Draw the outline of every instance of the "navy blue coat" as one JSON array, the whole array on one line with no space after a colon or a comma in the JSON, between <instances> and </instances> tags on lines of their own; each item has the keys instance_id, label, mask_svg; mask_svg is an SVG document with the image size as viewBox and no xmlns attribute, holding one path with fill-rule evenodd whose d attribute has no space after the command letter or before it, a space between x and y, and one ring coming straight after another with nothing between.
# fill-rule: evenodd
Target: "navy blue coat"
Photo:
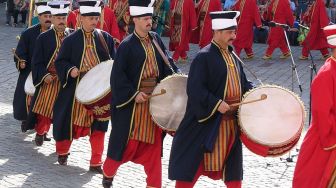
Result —
<instances>
[{"instance_id":1,"label":"navy blue coat","mask_svg":"<svg viewBox=\"0 0 336 188\"><path fill-rule=\"evenodd\" d=\"M25 60L26 65L25 69L20 69L18 59L14 57L14 60L16 64L16 66L19 72L19 75L16 88L15 90L13 102L13 110L14 118L22 121L27 119L28 105L26 100L27 96L24 90L24 88L25 82L28 76L31 71L31 62L34 50L35 44L36 39L41 32L41 25L37 24L25 30L21 35L16 49L16 53L20 59Z\"/></svg>"},{"instance_id":2,"label":"navy blue coat","mask_svg":"<svg viewBox=\"0 0 336 188\"><path fill-rule=\"evenodd\" d=\"M199 166L203 158L205 152L211 152L216 139L218 135L218 130L221 122L222 114L216 110L220 104L220 100L224 98L224 94L227 78L227 64L222 56L219 48L216 44L211 43L200 51L192 62L188 76L187 89L188 101L185 115L179 127L174 136L169 163L169 178L173 180L192 181ZM242 145L239 136L240 132L237 128L237 135L226 162L225 181L241 180L243 175L242 164ZM241 87L241 91L244 93L252 88L252 84L246 79L243 69L240 63L235 58L235 62L240 73Z\"/></svg>"},{"instance_id":3,"label":"navy blue coat","mask_svg":"<svg viewBox=\"0 0 336 188\"><path fill-rule=\"evenodd\" d=\"M135 109L135 98L139 91L141 76L142 78L142 71L144 68L144 63L147 55L143 46L142 45L138 35L134 32L125 38L118 48L111 75L111 79L112 99L111 103L112 125L112 130L110 136L107 156L118 161L122 160L122 157L128 141L130 132L132 128L133 117L132 115ZM153 48L154 46L156 60L159 71L158 82L167 76L172 74L171 70L164 62L162 57L152 42ZM166 52L166 49L160 37L154 32L150 32L150 36L156 40L163 51ZM171 62L173 60L165 53ZM175 66L172 62L171 66Z\"/></svg>"},{"instance_id":4,"label":"navy blue coat","mask_svg":"<svg viewBox=\"0 0 336 188\"><path fill-rule=\"evenodd\" d=\"M77 66L78 70L82 63L82 57L85 51L85 45L84 32L81 28L64 39L57 57L55 63L57 74L62 86L56 99L53 111L53 136L56 141L68 140L72 140L72 136L71 131L73 123L72 120L73 103L75 99L75 90L79 81L79 77L73 79L70 75L71 70ZM114 60L115 50L113 39L107 32L101 31L106 42L109 50L109 55L107 53L105 49L101 43L98 34L97 29L93 32L94 42L95 43L94 47L98 55L100 62L108 60L110 56ZM96 130L107 131L108 121L99 121L95 120L92 125L90 129Z\"/></svg>"},{"instance_id":5,"label":"navy blue coat","mask_svg":"<svg viewBox=\"0 0 336 188\"><path fill-rule=\"evenodd\" d=\"M52 28L47 31L39 35L36 40L35 48L34 53L32 59L31 67L32 71L33 83L36 88L34 96L30 105L30 107L26 126L26 130L34 129L37 122L36 115L32 110L35 104L35 100L39 94L40 88L44 83L44 78L49 74L47 69L48 69L51 58L52 59L57 47L57 34L56 29ZM73 30L66 29L65 36L68 36Z\"/></svg>"}]
</instances>

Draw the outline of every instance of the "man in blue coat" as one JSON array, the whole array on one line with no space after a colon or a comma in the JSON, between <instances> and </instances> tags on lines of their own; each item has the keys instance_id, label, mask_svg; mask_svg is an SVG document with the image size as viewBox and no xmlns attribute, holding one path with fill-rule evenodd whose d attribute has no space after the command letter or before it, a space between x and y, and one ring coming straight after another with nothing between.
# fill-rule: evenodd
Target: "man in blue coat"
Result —
<instances>
[{"instance_id":1,"label":"man in blue coat","mask_svg":"<svg viewBox=\"0 0 336 188\"><path fill-rule=\"evenodd\" d=\"M42 2L35 2L36 9L40 23L29 28L24 31L21 35L15 53L17 57L14 56L14 60L16 64L16 68L17 68L19 72L19 76L16 87L14 95L13 104L13 110L14 118L22 122L21 127L22 132L26 132L27 127L26 126L26 122L28 110L28 106L30 102L31 98L27 96L24 90L24 86L27 78L31 70L31 62L35 46L35 41L39 34L49 29L51 24L50 17L51 19L50 11L50 7L48 6L46 1Z\"/></svg>"},{"instance_id":2,"label":"man in blue coat","mask_svg":"<svg viewBox=\"0 0 336 188\"><path fill-rule=\"evenodd\" d=\"M107 155L103 168L104 175L103 182L103 187L111 187L113 179L120 165L129 161L143 165L147 177L146 182L148 187L153 187L160 188L162 183L161 168L162 130L154 123L149 112L149 102L148 97L152 92L157 83L173 72L169 67L170 63L164 61L159 51L162 50L162 54L168 58L166 53L166 49L158 34L150 31L152 27L152 22L153 6L154 0L129 0L130 14L135 25L135 31L125 38L118 48L111 76L112 101L111 102L112 126Z\"/></svg>"},{"instance_id":3,"label":"man in blue coat","mask_svg":"<svg viewBox=\"0 0 336 188\"><path fill-rule=\"evenodd\" d=\"M237 24L236 19L239 15L239 12L233 11L210 12L214 34L212 42L197 54L191 65L188 77L187 88L188 101L185 115L174 137L171 152L169 164L169 178L176 181L176 188L192 188L202 174L214 180L222 179L229 188L241 187L241 183L243 175L242 164L242 144L239 138L240 132L237 121L237 108L230 108L229 104L241 102L242 95L252 87L251 83L246 79L243 69L240 63L232 52L232 42L236 36L236 30Z\"/></svg>"},{"instance_id":4,"label":"man in blue coat","mask_svg":"<svg viewBox=\"0 0 336 188\"><path fill-rule=\"evenodd\" d=\"M66 28L66 20L70 3L61 1L48 2L52 16L51 21L53 25L51 29L39 35L36 41L32 62L32 72L33 82L36 89L34 96L31 103L27 124L27 129L34 129L35 127L36 133L35 142L37 146L41 146L44 140L51 140L46 137L49 130L52 119L52 110L57 96L61 86L57 77L54 63L64 38L70 34L70 30Z\"/></svg>"},{"instance_id":5,"label":"man in blue coat","mask_svg":"<svg viewBox=\"0 0 336 188\"><path fill-rule=\"evenodd\" d=\"M57 57L55 63L56 70L58 78L61 84L61 87L54 105L53 116L53 135L56 142L56 152L58 155L58 163L66 166L72 140L90 135L91 152L90 171L102 173L101 167L102 163L102 155L104 148L104 142L105 132L107 131L108 121L101 121L94 118L93 114L86 109L75 97L75 89L85 73L100 63L114 57L115 49L113 39L109 33L96 29L101 12L100 1L80 1L80 19L82 27L64 39Z\"/></svg>"}]
</instances>

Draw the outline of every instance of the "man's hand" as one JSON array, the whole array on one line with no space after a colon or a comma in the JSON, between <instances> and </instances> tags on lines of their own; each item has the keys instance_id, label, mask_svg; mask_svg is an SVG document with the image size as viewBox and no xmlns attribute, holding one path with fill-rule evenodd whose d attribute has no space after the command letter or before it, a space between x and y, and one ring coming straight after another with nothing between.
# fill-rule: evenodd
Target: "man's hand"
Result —
<instances>
[{"instance_id":1,"label":"man's hand","mask_svg":"<svg viewBox=\"0 0 336 188\"><path fill-rule=\"evenodd\" d=\"M139 92L136 97L135 100L136 103L142 103L147 101L148 99L148 95L143 92Z\"/></svg>"},{"instance_id":2,"label":"man's hand","mask_svg":"<svg viewBox=\"0 0 336 188\"><path fill-rule=\"evenodd\" d=\"M73 68L75 69L72 69L70 74L72 78L76 78L79 74L79 72L78 68Z\"/></svg>"},{"instance_id":3,"label":"man's hand","mask_svg":"<svg viewBox=\"0 0 336 188\"><path fill-rule=\"evenodd\" d=\"M230 107L226 102L222 101L217 110L221 113L223 114L230 110Z\"/></svg>"},{"instance_id":4,"label":"man's hand","mask_svg":"<svg viewBox=\"0 0 336 188\"><path fill-rule=\"evenodd\" d=\"M25 69L26 65L27 64L23 61L20 61L19 64L19 68L21 69Z\"/></svg>"},{"instance_id":5,"label":"man's hand","mask_svg":"<svg viewBox=\"0 0 336 188\"><path fill-rule=\"evenodd\" d=\"M46 78L44 80L45 83L47 84L51 83L54 79L55 78L51 75L50 75L46 76Z\"/></svg>"}]
</instances>

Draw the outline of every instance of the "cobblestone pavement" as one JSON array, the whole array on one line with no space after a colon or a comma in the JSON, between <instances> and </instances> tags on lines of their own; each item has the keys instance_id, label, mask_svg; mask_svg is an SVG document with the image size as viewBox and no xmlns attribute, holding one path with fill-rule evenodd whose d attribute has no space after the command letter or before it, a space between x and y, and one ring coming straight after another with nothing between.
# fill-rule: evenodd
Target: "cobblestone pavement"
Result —
<instances>
[{"instance_id":1,"label":"cobblestone pavement","mask_svg":"<svg viewBox=\"0 0 336 188\"><path fill-rule=\"evenodd\" d=\"M56 164L57 156L55 153L55 141L47 142L41 147L36 147L32 141L35 135L33 132L26 134L20 132L19 122L13 119L12 110L12 100L18 74L13 63L11 49L15 47L17 43L16 36L20 34L23 28L15 28L4 26L4 5L0 5L0 68L1 72L0 77L0 187L100 187L102 175L98 175L88 172L90 153L88 138L82 138L73 142L68 166L60 166ZM281 187L286 188L291 187L291 181L293 174L295 162L285 163L284 160L288 155L284 155L282 161L279 157L273 158L265 158L255 155L244 147L244 176L243 187L254 188L260 187L265 188ZM280 53L277 49L273 55L274 59L269 61L265 61L261 59L266 47L264 44L255 44L254 49L256 56L253 60L246 61L247 66L265 83L270 84L276 84L290 89L292 81L291 74L291 63L290 59L284 60L279 59ZM145 187L145 175L142 166L131 163L128 163L121 166L116 176L114 183L114 187ZM310 61L298 61L301 47L292 47L293 55L297 65L297 70L303 89L303 94L299 93L297 81L294 78L294 91L299 94L307 107L309 100L310 66ZM163 187L174 187L174 181L170 181L167 177L167 171L169 155L172 137L168 136L164 142L164 155L162 159L163 171ZM195 187L225 187L221 181L214 181L205 177L201 177ZM317 52L312 52L319 68L323 62L319 59L321 55ZM192 45L189 54L190 60L198 50L197 46ZM188 73L190 62L185 64L178 64L184 72ZM257 83L249 73L247 73L249 79ZM106 136L105 143L107 148L108 135ZM298 154L294 150L291 154ZM50 131L49 135L53 135ZM165 41L167 45L167 39Z\"/></svg>"}]
</instances>

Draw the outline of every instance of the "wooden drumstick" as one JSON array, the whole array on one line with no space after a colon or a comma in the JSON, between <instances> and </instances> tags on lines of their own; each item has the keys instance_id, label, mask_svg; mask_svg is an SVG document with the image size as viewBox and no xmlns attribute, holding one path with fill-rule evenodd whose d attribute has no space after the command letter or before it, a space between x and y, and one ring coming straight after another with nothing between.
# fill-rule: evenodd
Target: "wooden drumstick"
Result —
<instances>
[{"instance_id":1,"label":"wooden drumstick","mask_svg":"<svg viewBox=\"0 0 336 188\"><path fill-rule=\"evenodd\" d=\"M252 101L247 101L239 103L235 103L228 106L233 107L240 106L240 105L252 103L260 101L267 99L267 95L266 94L262 94L260 97L260 99L250 100Z\"/></svg>"},{"instance_id":2,"label":"wooden drumstick","mask_svg":"<svg viewBox=\"0 0 336 188\"><path fill-rule=\"evenodd\" d=\"M15 51L17 50L14 48L12 48L12 51L16 59L21 62L22 61L24 61L20 58L19 58Z\"/></svg>"},{"instance_id":3,"label":"wooden drumstick","mask_svg":"<svg viewBox=\"0 0 336 188\"><path fill-rule=\"evenodd\" d=\"M161 92L159 93L153 94L148 96L147 99L151 99L150 98L162 95L166 93L166 90L165 89L161 89Z\"/></svg>"}]
</instances>

